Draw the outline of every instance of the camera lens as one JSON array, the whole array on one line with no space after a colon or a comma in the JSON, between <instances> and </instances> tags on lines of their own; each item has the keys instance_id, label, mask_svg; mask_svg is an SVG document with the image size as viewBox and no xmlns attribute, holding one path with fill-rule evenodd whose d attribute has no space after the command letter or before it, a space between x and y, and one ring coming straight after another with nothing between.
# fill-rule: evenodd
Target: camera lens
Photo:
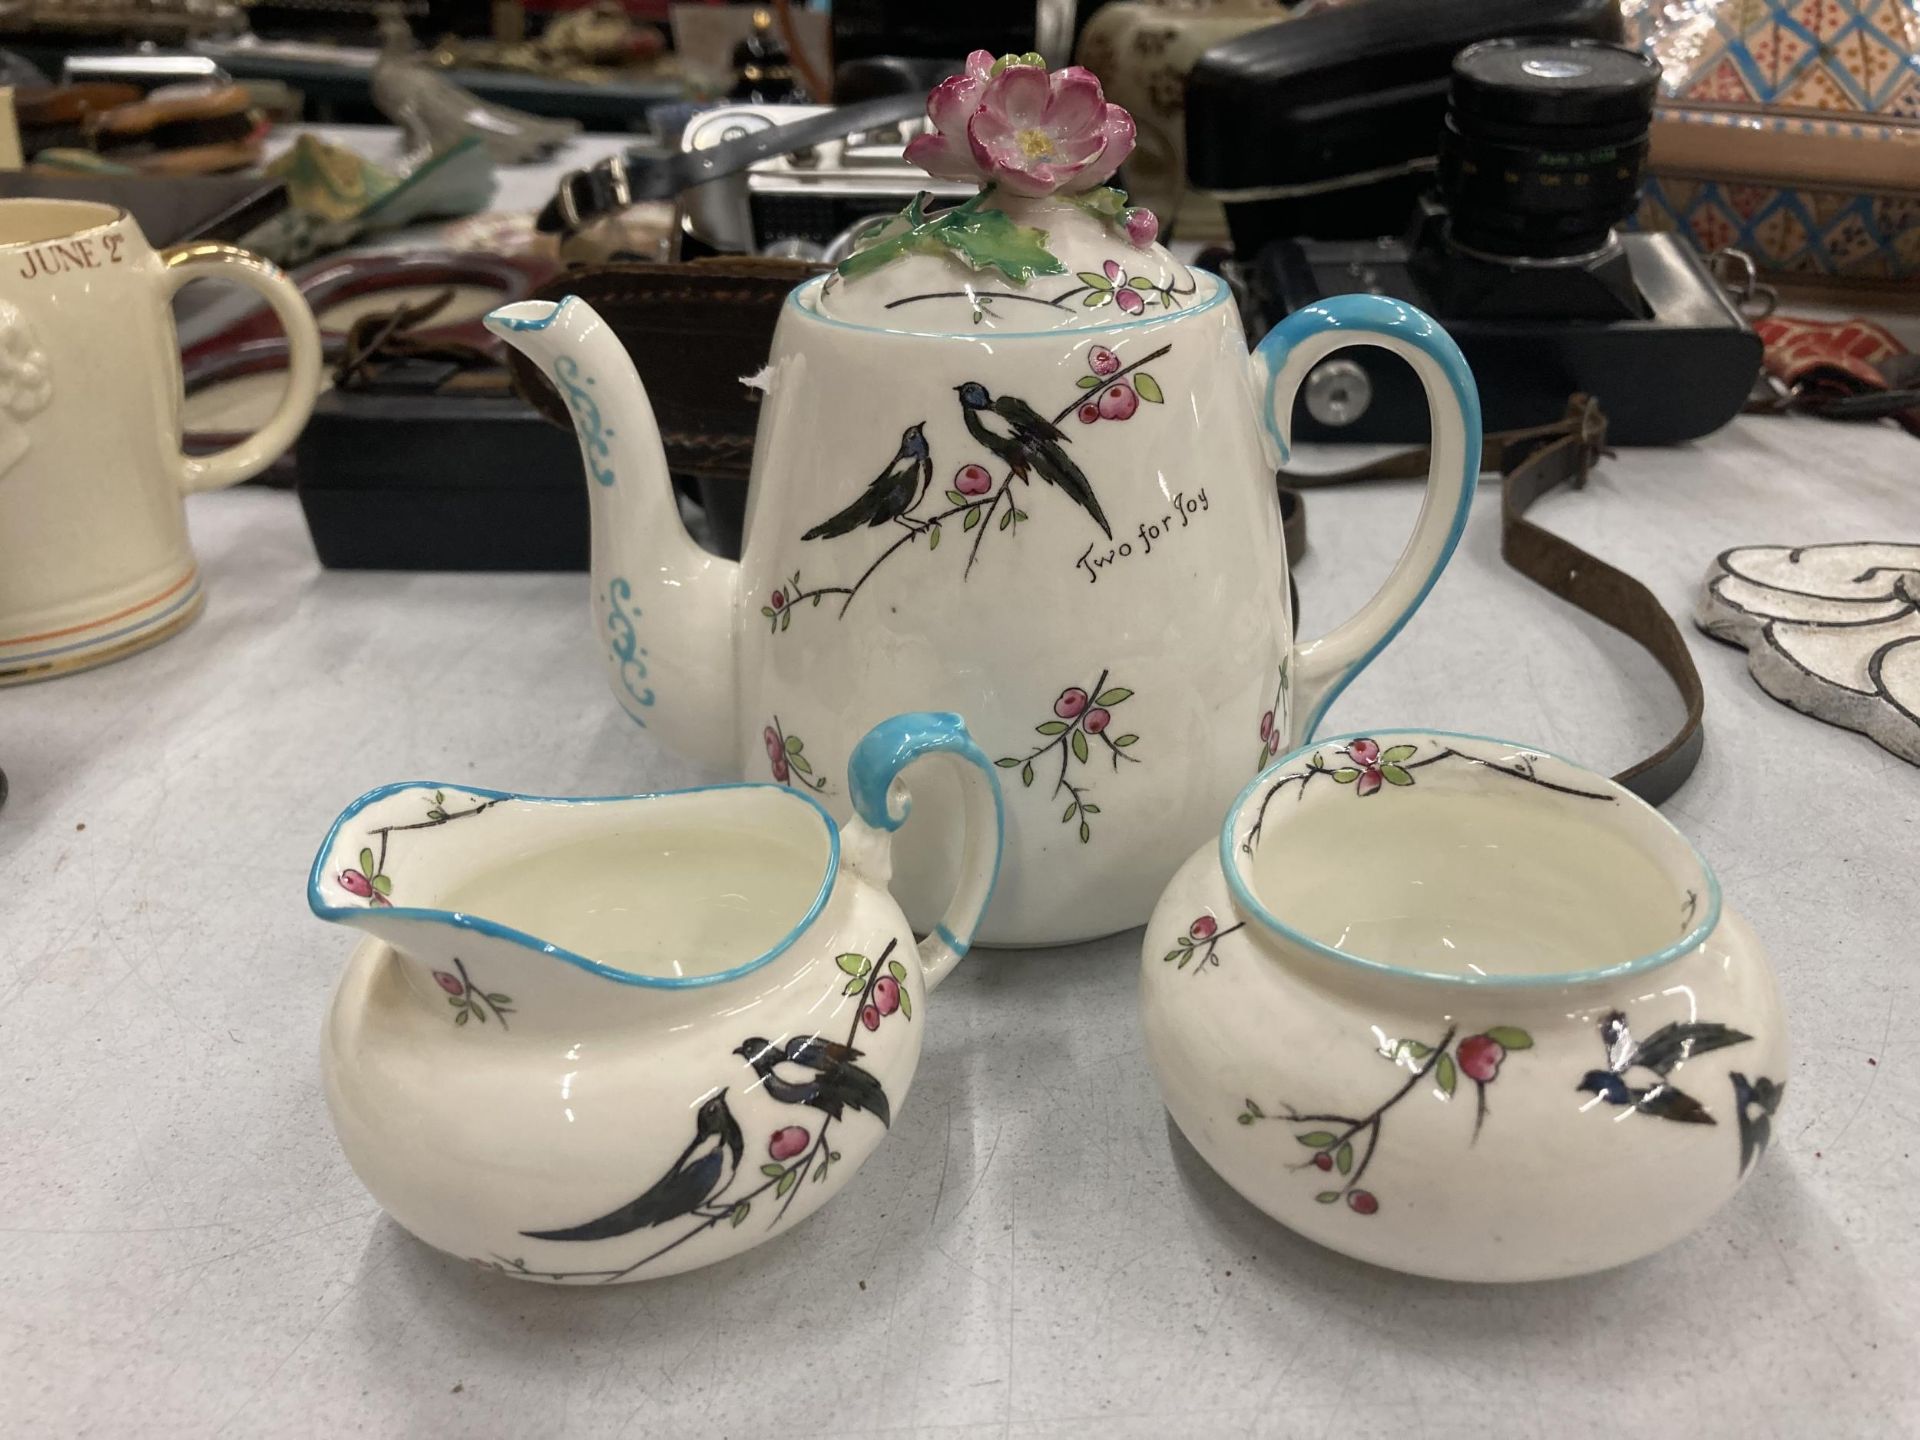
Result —
<instances>
[{"instance_id":1,"label":"camera lens","mask_svg":"<svg viewBox=\"0 0 1920 1440\"><path fill-rule=\"evenodd\" d=\"M1606 245L1611 228L1635 208L1661 69L1636 51L1595 41L1502 39L1472 45L1454 58L1449 108L1440 146L1439 188L1451 218L1451 238L1462 246L1502 256L1550 259L1585 254Z\"/></svg>"}]
</instances>

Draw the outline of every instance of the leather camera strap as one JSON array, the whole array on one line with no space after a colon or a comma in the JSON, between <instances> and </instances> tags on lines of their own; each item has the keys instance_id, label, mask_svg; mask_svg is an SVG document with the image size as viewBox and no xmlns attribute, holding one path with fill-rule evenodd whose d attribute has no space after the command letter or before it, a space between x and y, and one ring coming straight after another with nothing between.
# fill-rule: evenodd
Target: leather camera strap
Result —
<instances>
[{"instance_id":1,"label":"leather camera strap","mask_svg":"<svg viewBox=\"0 0 1920 1440\"><path fill-rule=\"evenodd\" d=\"M1502 475L1502 556L1513 569L1643 646L1669 676L1687 709L1684 722L1664 746L1615 775L1614 780L1649 803L1658 804L1676 792L1693 771L1704 744L1704 690L1681 630L1651 591L1635 578L1524 517L1537 500L1563 483L1582 488L1594 463L1605 454L1606 420L1594 398L1578 394L1570 399L1566 416L1553 424L1486 435L1483 445L1483 466ZM1421 448L1333 474L1283 476L1293 486L1320 486L1368 479L1425 477L1428 451Z\"/></svg>"}]
</instances>

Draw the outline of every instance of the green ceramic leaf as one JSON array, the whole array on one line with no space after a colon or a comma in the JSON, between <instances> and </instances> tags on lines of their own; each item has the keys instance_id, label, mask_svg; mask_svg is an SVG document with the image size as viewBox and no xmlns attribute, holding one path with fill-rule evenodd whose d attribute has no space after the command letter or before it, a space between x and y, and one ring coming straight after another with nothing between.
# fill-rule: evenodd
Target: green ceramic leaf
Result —
<instances>
[{"instance_id":1,"label":"green ceramic leaf","mask_svg":"<svg viewBox=\"0 0 1920 1440\"><path fill-rule=\"evenodd\" d=\"M901 1015L909 1021L912 1017L912 1005L910 995L904 988L899 997ZM835 1159L839 1158L836 1153Z\"/></svg>"},{"instance_id":2,"label":"green ceramic leaf","mask_svg":"<svg viewBox=\"0 0 1920 1440\"><path fill-rule=\"evenodd\" d=\"M1028 513L1017 508L1012 511L1012 513L1016 522L1023 522L1029 519Z\"/></svg>"},{"instance_id":3,"label":"green ceramic leaf","mask_svg":"<svg viewBox=\"0 0 1920 1440\"><path fill-rule=\"evenodd\" d=\"M463 1007L456 1015L455 1023L457 1026L466 1024L469 1019L470 1011Z\"/></svg>"},{"instance_id":4,"label":"green ceramic leaf","mask_svg":"<svg viewBox=\"0 0 1920 1440\"><path fill-rule=\"evenodd\" d=\"M1073 819L1079 808L1077 801L1070 801L1062 815L1062 823L1065 823Z\"/></svg>"},{"instance_id":5,"label":"green ceramic leaf","mask_svg":"<svg viewBox=\"0 0 1920 1440\"><path fill-rule=\"evenodd\" d=\"M1132 377L1133 387L1141 400L1156 404L1163 403L1164 395L1158 383L1151 375L1144 372L1136 372Z\"/></svg>"},{"instance_id":6,"label":"green ceramic leaf","mask_svg":"<svg viewBox=\"0 0 1920 1440\"><path fill-rule=\"evenodd\" d=\"M730 1216L730 1225L737 1228L748 1216L750 1212L750 1202L742 1201L736 1203L732 1208Z\"/></svg>"},{"instance_id":7,"label":"green ceramic leaf","mask_svg":"<svg viewBox=\"0 0 1920 1440\"><path fill-rule=\"evenodd\" d=\"M497 1007L505 1007L511 1005L511 998L505 994L497 993L490 993L486 995L488 1001Z\"/></svg>"},{"instance_id":8,"label":"green ceramic leaf","mask_svg":"<svg viewBox=\"0 0 1920 1440\"><path fill-rule=\"evenodd\" d=\"M968 498L958 490L950 489L945 492L947 500L958 506L962 506L968 504Z\"/></svg>"},{"instance_id":9,"label":"green ceramic leaf","mask_svg":"<svg viewBox=\"0 0 1920 1440\"><path fill-rule=\"evenodd\" d=\"M1526 1030L1512 1026L1494 1026L1487 1029L1485 1034L1509 1051L1530 1049L1534 1043L1530 1034Z\"/></svg>"},{"instance_id":10,"label":"green ceramic leaf","mask_svg":"<svg viewBox=\"0 0 1920 1440\"><path fill-rule=\"evenodd\" d=\"M785 741L785 747L789 755L799 755L804 749L804 742L796 737L788 736Z\"/></svg>"},{"instance_id":11,"label":"green ceramic leaf","mask_svg":"<svg viewBox=\"0 0 1920 1440\"><path fill-rule=\"evenodd\" d=\"M1300 1144L1316 1150L1323 1149L1333 1144L1336 1138L1335 1133L1325 1130L1315 1130L1295 1137Z\"/></svg>"},{"instance_id":12,"label":"green ceramic leaf","mask_svg":"<svg viewBox=\"0 0 1920 1440\"><path fill-rule=\"evenodd\" d=\"M1400 744L1388 748L1382 754L1381 759L1385 762L1399 763L1411 758L1417 751L1417 746L1410 744Z\"/></svg>"},{"instance_id":13,"label":"green ceramic leaf","mask_svg":"<svg viewBox=\"0 0 1920 1440\"><path fill-rule=\"evenodd\" d=\"M392 889L392 883L389 877L383 874L378 874L370 877L370 884L373 890L384 896L390 896Z\"/></svg>"},{"instance_id":14,"label":"green ceramic leaf","mask_svg":"<svg viewBox=\"0 0 1920 1440\"><path fill-rule=\"evenodd\" d=\"M1084 803L1081 807L1081 811L1083 815L1100 814L1100 808L1097 804L1089 803Z\"/></svg>"},{"instance_id":15,"label":"green ceramic leaf","mask_svg":"<svg viewBox=\"0 0 1920 1440\"><path fill-rule=\"evenodd\" d=\"M1118 705L1130 697L1134 693L1131 689L1123 687L1110 687L1099 694L1094 701L1096 705L1106 707Z\"/></svg>"},{"instance_id":16,"label":"green ceramic leaf","mask_svg":"<svg viewBox=\"0 0 1920 1440\"><path fill-rule=\"evenodd\" d=\"M1034 775L1031 764L1028 763L1022 766L1021 777L1023 786L1029 786L1033 783Z\"/></svg>"},{"instance_id":17,"label":"green ceramic leaf","mask_svg":"<svg viewBox=\"0 0 1920 1440\"><path fill-rule=\"evenodd\" d=\"M1318 1203L1327 1204L1333 1203L1339 1199L1339 1191L1323 1191L1316 1194L1315 1199Z\"/></svg>"},{"instance_id":18,"label":"green ceramic leaf","mask_svg":"<svg viewBox=\"0 0 1920 1440\"><path fill-rule=\"evenodd\" d=\"M938 548L942 534L941 528L936 524L928 531L928 548L930 552Z\"/></svg>"},{"instance_id":19,"label":"green ceramic leaf","mask_svg":"<svg viewBox=\"0 0 1920 1440\"><path fill-rule=\"evenodd\" d=\"M1066 731L1069 727L1065 722L1055 720L1041 723L1035 727L1036 732L1044 736L1056 736Z\"/></svg>"},{"instance_id":20,"label":"green ceramic leaf","mask_svg":"<svg viewBox=\"0 0 1920 1440\"><path fill-rule=\"evenodd\" d=\"M776 1184L775 1189L776 1198L783 1197L787 1195L798 1181L800 1173L796 1170L787 1170Z\"/></svg>"},{"instance_id":21,"label":"green ceramic leaf","mask_svg":"<svg viewBox=\"0 0 1920 1440\"><path fill-rule=\"evenodd\" d=\"M1013 768L1019 766L1022 762L1019 757L1003 757L995 761L996 766L1000 768Z\"/></svg>"},{"instance_id":22,"label":"green ceramic leaf","mask_svg":"<svg viewBox=\"0 0 1920 1440\"><path fill-rule=\"evenodd\" d=\"M1409 772L1396 763L1383 763L1381 767L1382 777L1390 784L1398 786L1410 786L1414 784L1414 779Z\"/></svg>"},{"instance_id":23,"label":"green ceramic leaf","mask_svg":"<svg viewBox=\"0 0 1920 1440\"><path fill-rule=\"evenodd\" d=\"M982 514L978 508L968 509L963 524L963 531L970 531L978 525Z\"/></svg>"},{"instance_id":24,"label":"green ceramic leaf","mask_svg":"<svg viewBox=\"0 0 1920 1440\"><path fill-rule=\"evenodd\" d=\"M764 617L771 619L776 616L776 612L769 606L761 606L761 612Z\"/></svg>"},{"instance_id":25,"label":"green ceramic leaf","mask_svg":"<svg viewBox=\"0 0 1920 1440\"><path fill-rule=\"evenodd\" d=\"M445 822L448 818L447 813L441 808L437 806L428 810L426 818L431 821L440 822Z\"/></svg>"},{"instance_id":26,"label":"green ceramic leaf","mask_svg":"<svg viewBox=\"0 0 1920 1440\"><path fill-rule=\"evenodd\" d=\"M760 1173L767 1178L778 1178L786 1173L786 1167L778 1163L768 1162L760 1166Z\"/></svg>"},{"instance_id":27,"label":"green ceramic leaf","mask_svg":"<svg viewBox=\"0 0 1920 1440\"><path fill-rule=\"evenodd\" d=\"M1339 1172L1343 1175L1350 1173L1353 1158L1351 1142L1341 1144L1335 1156L1335 1164Z\"/></svg>"},{"instance_id":28,"label":"green ceramic leaf","mask_svg":"<svg viewBox=\"0 0 1920 1440\"><path fill-rule=\"evenodd\" d=\"M1079 826L1079 841L1084 844L1089 842L1090 838L1090 827L1086 821L1082 820Z\"/></svg>"},{"instance_id":29,"label":"green ceramic leaf","mask_svg":"<svg viewBox=\"0 0 1920 1440\"><path fill-rule=\"evenodd\" d=\"M1436 1064L1433 1072L1436 1083L1443 1094L1450 1097L1454 1094L1457 1084L1457 1070L1451 1054L1443 1054Z\"/></svg>"},{"instance_id":30,"label":"green ceramic leaf","mask_svg":"<svg viewBox=\"0 0 1920 1440\"><path fill-rule=\"evenodd\" d=\"M1254 1123L1254 1115L1243 1113L1236 1117L1239 1124L1244 1125L1250 1125Z\"/></svg>"},{"instance_id":31,"label":"green ceramic leaf","mask_svg":"<svg viewBox=\"0 0 1920 1440\"><path fill-rule=\"evenodd\" d=\"M1082 389L1092 389L1101 386L1104 382L1101 377L1094 375L1085 375L1080 377L1077 382L1078 387Z\"/></svg>"},{"instance_id":32,"label":"green ceramic leaf","mask_svg":"<svg viewBox=\"0 0 1920 1440\"><path fill-rule=\"evenodd\" d=\"M802 755L794 754L790 758L791 769L805 775L810 775L814 772L809 760Z\"/></svg>"},{"instance_id":33,"label":"green ceramic leaf","mask_svg":"<svg viewBox=\"0 0 1920 1440\"><path fill-rule=\"evenodd\" d=\"M365 876L371 877L375 872L374 856L371 848L363 848L359 854L359 863L360 873Z\"/></svg>"},{"instance_id":34,"label":"green ceramic leaf","mask_svg":"<svg viewBox=\"0 0 1920 1440\"><path fill-rule=\"evenodd\" d=\"M1004 531L1012 521L1014 512L1011 510L1003 511L997 524L997 528Z\"/></svg>"},{"instance_id":35,"label":"green ceramic leaf","mask_svg":"<svg viewBox=\"0 0 1920 1440\"><path fill-rule=\"evenodd\" d=\"M1351 767L1343 767L1334 773L1334 779L1341 784L1353 784L1359 777L1359 769Z\"/></svg>"},{"instance_id":36,"label":"green ceramic leaf","mask_svg":"<svg viewBox=\"0 0 1920 1440\"><path fill-rule=\"evenodd\" d=\"M1111 292L1096 290L1090 292L1083 297L1081 303L1084 308L1097 308L1107 304L1112 300Z\"/></svg>"},{"instance_id":37,"label":"green ceramic leaf","mask_svg":"<svg viewBox=\"0 0 1920 1440\"><path fill-rule=\"evenodd\" d=\"M1112 291L1113 283L1104 273L1096 272L1077 272L1077 278L1085 284L1097 291Z\"/></svg>"},{"instance_id":38,"label":"green ceramic leaf","mask_svg":"<svg viewBox=\"0 0 1920 1440\"><path fill-rule=\"evenodd\" d=\"M843 988L842 994L848 996L856 994L864 987L861 978L856 977L849 980Z\"/></svg>"},{"instance_id":39,"label":"green ceramic leaf","mask_svg":"<svg viewBox=\"0 0 1920 1440\"><path fill-rule=\"evenodd\" d=\"M866 970L868 962L864 955L853 952L836 955L836 964L844 972L850 975L860 975Z\"/></svg>"},{"instance_id":40,"label":"green ceramic leaf","mask_svg":"<svg viewBox=\"0 0 1920 1440\"><path fill-rule=\"evenodd\" d=\"M907 971L903 964L897 960L890 960L887 965L888 974L898 983L904 983L907 978Z\"/></svg>"},{"instance_id":41,"label":"green ceramic leaf","mask_svg":"<svg viewBox=\"0 0 1920 1440\"><path fill-rule=\"evenodd\" d=\"M1072 737L1071 746L1074 755L1081 763L1086 763L1089 758L1089 749L1084 731L1075 730Z\"/></svg>"},{"instance_id":42,"label":"green ceramic leaf","mask_svg":"<svg viewBox=\"0 0 1920 1440\"><path fill-rule=\"evenodd\" d=\"M1112 224L1120 222L1128 208L1128 200L1125 192L1110 186L1101 186L1078 194L1061 197L1085 210L1089 213Z\"/></svg>"},{"instance_id":43,"label":"green ceramic leaf","mask_svg":"<svg viewBox=\"0 0 1920 1440\"><path fill-rule=\"evenodd\" d=\"M792 617L792 610L788 609L781 615L780 625L782 630L789 628Z\"/></svg>"},{"instance_id":44,"label":"green ceramic leaf","mask_svg":"<svg viewBox=\"0 0 1920 1440\"><path fill-rule=\"evenodd\" d=\"M1120 736L1112 741L1115 747L1124 749L1136 743L1139 738L1137 734L1128 733Z\"/></svg>"},{"instance_id":45,"label":"green ceramic leaf","mask_svg":"<svg viewBox=\"0 0 1920 1440\"><path fill-rule=\"evenodd\" d=\"M1245 1098L1244 1103L1247 1112L1253 1116L1259 1118L1264 1118L1264 1112L1260 1106L1251 1098Z\"/></svg>"},{"instance_id":46,"label":"green ceramic leaf","mask_svg":"<svg viewBox=\"0 0 1920 1440\"><path fill-rule=\"evenodd\" d=\"M1038 276L1064 273L1065 265L1047 249L1047 231L1019 224L1003 211L978 210L967 213L952 210L930 222L929 231L936 241L975 270L995 269L1017 284Z\"/></svg>"}]
</instances>

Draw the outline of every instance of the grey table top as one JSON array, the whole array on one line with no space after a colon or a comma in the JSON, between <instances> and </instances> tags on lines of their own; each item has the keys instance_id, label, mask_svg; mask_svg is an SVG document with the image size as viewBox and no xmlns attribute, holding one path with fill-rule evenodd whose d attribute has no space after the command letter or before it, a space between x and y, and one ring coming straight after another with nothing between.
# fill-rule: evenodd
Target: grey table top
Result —
<instances>
[{"instance_id":1,"label":"grey table top","mask_svg":"<svg viewBox=\"0 0 1920 1440\"><path fill-rule=\"evenodd\" d=\"M1919 994L1915 951L1920 775L1863 739L1798 717L1757 692L1738 652L1691 635L1709 694L1710 740L1699 772L1666 809L1701 846L1773 952L1792 1020L1795 1060L1774 1148L1750 1185L1703 1231L1659 1257L1586 1280L1494 1289L1414 1281L1351 1262L1292 1236L1225 1189L1169 1127L1141 1053L1135 1007L1138 933L1045 954L978 953L935 998L924 1062L895 1132L840 1199L794 1232L718 1269L592 1293L526 1287L427 1250L375 1210L334 1147L317 1082L316 1031L350 939L307 915L302 884L313 849L339 806L381 780L428 776L546 793L654 788L702 778L633 730L605 696L588 628L584 577L324 573L316 566L292 496L243 489L189 502L212 599L197 626L149 653L92 673L0 693L0 759L14 783L0 843L0 1432L16 1435L255 1435L973 1437L1240 1435L1866 1436L1920 1431ZM1614 769L1662 739L1677 714L1644 656L1501 568L1492 491L1485 492L1454 567L1394 648L1338 702L1332 728L1414 722L1521 738ZM1632 569L1682 614L1711 555L1732 543L1914 537L1920 444L1894 430L1745 419L1700 446L1619 455L1586 491L1543 501L1541 520ZM1298 572L1309 632L1354 607L1397 553L1417 492L1397 483L1312 496L1313 552Z\"/></svg>"}]
</instances>

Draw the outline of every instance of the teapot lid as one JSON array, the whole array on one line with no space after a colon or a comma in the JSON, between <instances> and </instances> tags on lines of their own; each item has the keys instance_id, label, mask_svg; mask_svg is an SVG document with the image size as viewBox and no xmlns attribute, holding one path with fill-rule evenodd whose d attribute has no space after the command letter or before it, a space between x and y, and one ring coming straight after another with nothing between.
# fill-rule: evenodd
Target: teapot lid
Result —
<instances>
[{"instance_id":1,"label":"teapot lid","mask_svg":"<svg viewBox=\"0 0 1920 1440\"><path fill-rule=\"evenodd\" d=\"M1159 221L1106 182L1134 147L1134 123L1124 108L1105 101L1098 78L1077 65L1049 73L1038 54L999 57L975 51L964 72L937 85L928 100L929 130L908 143L905 158L938 178L979 181L978 194L937 212L922 193L900 214L874 220L810 303L822 315L842 322L899 331L988 329L1014 333L1097 327L1184 307L1201 287L1196 276L1156 242Z\"/></svg>"}]
</instances>

